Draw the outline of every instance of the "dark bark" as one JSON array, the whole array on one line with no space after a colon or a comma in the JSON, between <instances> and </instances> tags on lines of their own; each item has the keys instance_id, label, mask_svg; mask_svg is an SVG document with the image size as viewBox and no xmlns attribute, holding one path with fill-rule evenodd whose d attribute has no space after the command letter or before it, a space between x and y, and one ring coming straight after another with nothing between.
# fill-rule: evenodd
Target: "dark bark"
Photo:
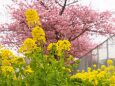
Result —
<instances>
[{"instance_id":1,"label":"dark bark","mask_svg":"<svg viewBox=\"0 0 115 86\"><path fill-rule=\"evenodd\" d=\"M66 7L67 1L68 0L65 0L64 2L64 6L63 4L62 8L60 12L59 15L62 15Z\"/></svg>"}]
</instances>

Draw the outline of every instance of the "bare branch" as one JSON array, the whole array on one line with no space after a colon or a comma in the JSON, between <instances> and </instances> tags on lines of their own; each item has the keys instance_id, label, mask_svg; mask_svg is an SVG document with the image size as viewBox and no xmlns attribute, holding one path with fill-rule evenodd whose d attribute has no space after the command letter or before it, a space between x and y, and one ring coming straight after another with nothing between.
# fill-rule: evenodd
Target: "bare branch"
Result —
<instances>
[{"instance_id":1,"label":"bare branch","mask_svg":"<svg viewBox=\"0 0 115 86\"><path fill-rule=\"evenodd\" d=\"M78 0L74 0L73 2L67 4L66 6L68 6L77 2L78 2Z\"/></svg>"},{"instance_id":2,"label":"bare branch","mask_svg":"<svg viewBox=\"0 0 115 86\"><path fill-rule=\"evenodd\" d=\"M56 2L59 6L64 7L56 0L55 0L55 4Z\"/></svg>"},{"instance_id":3,"label":"bare branch","mask_svg":"<svg viewBox=\"0 0 115 86\"><path fill-rule=\"evenodd\" d=\"M49 9L47 5L42 1L40 0L39 2L47 11Z\"/></svg>"},{"instance_id":4,"label":"bare branch","mask_svg":"<svg viewBox=\"0 0 115 86\"><path fill-rule=\"evenodd\" d=\"M63 7L62 5L62 10L60 11L59 15L62 15L65 9L67 2L67 0L65 0L64 3Z\"/></svg>"},{"instance_id":5,"label":"bare branch","mask_svg":"<svg viewBox=\"0 0 115 86\"><path fill-rule=\"evenodd\" d=\"M60 15L62 15L66 7L67 6L68 6L77 2L78 2L78 0L74 0L74 1L67 4L67 0L64 0L64 4L63 5L58 2L60 1L55 0L55 4L56 3L63 8L61 10L59 14Z\"/></svg>"},{"instance_id":6,"label":"bare branch","mask_svg":"<svg viewBox=\"0 0 115 86\"><path fill-rule=\"evenodd\" d=\"M88 29L87 31L98 33L103 34L108 34L110 33L102 31L92 30ZM111 33L109 34L113 34L115 33Z\"/></svg>"},{"instance_id":7,"label":"bare branch","mask_svg":"<svg viewBox=\"0 0 115 86\"><path fill-rule=\"evenodd\" d=\"M72 38L71 36L69 39L71 41L72 41L79 37L83 34L89 29L87 28L85 29L78 35Z\"/></svg>"}]
</instances>

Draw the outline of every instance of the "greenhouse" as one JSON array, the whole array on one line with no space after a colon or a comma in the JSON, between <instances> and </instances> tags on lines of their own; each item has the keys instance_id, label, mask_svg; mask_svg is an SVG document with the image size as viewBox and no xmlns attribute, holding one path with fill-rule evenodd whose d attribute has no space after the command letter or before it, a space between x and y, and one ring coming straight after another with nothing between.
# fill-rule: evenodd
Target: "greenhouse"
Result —
<instances>
[{"instance_id":1,"label":"greenhouse","mask_svg":"<svg viewBox=\"0 0 115 86\"><path fill-rule=\"evenodd\" d=\"M89 52L80 58L79 70L80 69L81 70L85 69L83 70L87 70L88 67L93 67L93 64L96 64L97 66L97 68L100 68L102 64L103 66L103 64L107 66L106 60L107 62L108 59L112 59L115 66L115 55L114 51L115 47L115 35L114 35L110 37L109 38L99 45L97 46Z\"/></svg>"}]
</instances>

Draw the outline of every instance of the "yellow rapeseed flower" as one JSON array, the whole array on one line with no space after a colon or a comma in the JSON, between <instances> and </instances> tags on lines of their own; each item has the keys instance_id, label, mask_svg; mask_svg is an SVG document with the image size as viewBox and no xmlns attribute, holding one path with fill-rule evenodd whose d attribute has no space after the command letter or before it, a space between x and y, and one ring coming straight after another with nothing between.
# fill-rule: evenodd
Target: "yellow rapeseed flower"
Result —
<instances>
[{"instance_id":1,"label":"yellow rapeseed flower","mask_svg":"<svg viewBox=\"0 0 115 86\"><path fill-rule=\"evenodd\" d=\"M24 59L25 58L19 57L17 57L16 62L18 64L25 64L26 63Z\"/></svg>"},{"instance_id":2,"label":"yellow rapeseed flower","mask_svg":"<svg viewBox=\"0 0 115 86\"><path fill-rule=\"evenodd\" d=\"M95 68L98 66L95 64L92 66Z\"/></svg>"},{"instance_id":3,"label":"yellow rapeseed flower","mask_svg":"<svg viewBox=\"0 0 115 86\"><path fill-rule=\"evenodd\" d=\"M58 47L56 43L50 43L47 48L47 50L52 50L54 47L57 51L57 47Z\"/></svg>"},{"instance_id":4,"label":"yellow rapeseed flower","mask_svg":"<svg viewBox=\"0 0 115 86\"><path fill-rule=\"evenodd\" d=\"M65 68L66 73L67 72L71 72L71 69L67 68Z\"/></svg>"},{"instance_id":5,"label":"yellow rapeseed flower","mask_svg":"<svg viewBox=\"0 0 115 86\"><path fill-rule=\"evenodd\" d=\"M50 43L47 48L47 50L50 50L55 49L57 55L60 56L62 55L63 51L69 51L71 46L71 43L67 40L58 40L58 42L56 43Z\"/></svg>"},{"instance_id":6,"label":"yellow rapeseed flower","mask_svg":"<svg viewBox=\"0 0 115 86\"><path fill-rule=\"evenodd\" d=\"M12 52L10 50L6 49L2 50L0 50L1 57L4 59L8 59L13 57L14 56Z\"/></svg>"},{"instance_id":7,"label":"yellow rapeseed flower","mask_svg":"<svg viewBox=\"0 0 115 86\"><path fill-rule=\"evenodd\" d=\"M114 84L115 86L115 75L111 77L110 78L111 84Z\"/></svg>"},{"instance_id":8,"label":"yellow rapeseed flower","mask_svg":"<svg viewBox=\"0 0 115 86\"><path fill-rule=\"evenodd\" d=\"M17 58L15 57L14 57L9 61L12 63L16 63Z\"/></svg>"},{"instance_id":9,"label":"yellow rapeseed flower","mask_svg":"<svg viewBox=\"0 0 115 86\"><path fill-rule=\"evenodd\" d=\"M106 69L106 66L105 65L101 65L101 69L104 70Z\"/></svg>"},{"instance_id":10,"label":"yellow rapeseed flower","mask_svg":"<svg viewBox=\"0 0 115 86\"><path fill-rule=\"evenodd\" d=\"M30 66L29 64L24 71L25 74L29 74L33 73L33 71Z\"/></svg>"},{"instance_id":11,"label":"yellow rapeseed flower","mask_svg":"<svg viewBox=\"0 0 115 86\"><path fill-rule=\"evenodd\" d=\"M110 65L114 64L113 63L113 61L111 60L107 60L107 64Z\"/></svg>"},{"instance_id":12,"label":"yellow rapeseed flower","mask_svg":"<svg viewBox=\"0 0 115 86\"><path fill-rule=\"evenodd\" d=\"M110 65L107 69L107 70L113 72L111 71L115 71L115 67L112 65Z\"/></svg>"},{"instance_id":13,"label":"yellow rapeseed flower","mask_svg":"<svg viewBox=\"0 0 115 86\"><path fill-rule=\"evenodd\" d=\"M91 67L88 67L88 72L92 71L91 70Z\"/></svg>"},{"instance_id":14,"label":"yellow rapeseed flower","mask_svg":"<svg viewBox=\"0 0 115 86\"><path fill-rule=\"evenodd\" d=\"M104 85L106 85L103 83L107 83L108 85L109 86L115 86L115 74L114 76L115 72L115 66L110 64L113 64L110 60L109 66L102 65L101 68L102 69L95 69L91 71L91 68L88 67L88 71L86 73L83 69L82 72L77 72L76 74L71 76L70 78L72 79L76 78L74 79L81 79L82 81L87 83L87 82L92 84L92 86L96 86L100 84L100 83ZM101 79L102 82L100 82ZM86 85L85 83L84 85Z\"/></svg>"},{"instance_id":15,"label":"yellow rapeseed flower","mask_svg":"<svg viewBox=\"0 0 115 86\"><path fill-rule=\"evenodd\" d=\"M71 43L67 40L58 40L57 45L58 45L58 49L61 50L65 50L69 51L71 46Z\"/></svg>"},{"instance_id":16,"label":"yellow rapeseed flower","mask_svg":"<svg viewBox=\"0 0 115 86\"><path fill-rule=\"evenodd\" d=\"M73 61L74 61L74 58L71 54L67 59L68 62Z\"/></svg>"},{"instance_id":17,"label":"yellow rapeseed flower","mask_svg":"<svg viewBox=\"0 0 115 86\"><path fill-rule=\"evenodd\" d=\"M37 46L34 40L30 38L27 38L24 42L22 46L21 46L19 51L22 52L29 52L36 48L37 48Z\"/></svg>"},{"instance_id":18,"label":"yellow rapeseed flower","mask_svg":"<svg viewBox=\"0 0 115 86\"><path fill-rule=\"evenodd\" d=\"M29 9L27 10L26 10L25 14L27 23L29 27L33 27L37 25L41 25L39 17L37 11L33 9Z\"/></svg>"},{"instance_id":19,"label":"yellow rapeseed flower","mask_svg":"<svg viewBox=\"0 0 115 86\"><path fill-rule=\"evenodd\" d=\"M86 70L82 70L82 73L86 72L84 71Z\"/></svg>"},{"instance_id":20,"label":"yellow rapeseed flower","mask_svg":"<svg viewBox=\"0 0 115 86\"><path fill-rule=\"evenodd\" d=\"M10 60L4 59L2 61L2 66L10 66L11 64Z\"/></svg>"},{"instance_id":21,"label":"yellow rapeseed flower","mask_svg":"<svg viewBox=\"0 0 115 86\"><path fill-rule=\"evenodd\" d=\"M41 41L45 43L46 41L45 37L45 33L43 29L41 27L35 26L37 27L34 27L32 31L32 35L33 39L37 41Z\"/></svg>"},{"instance_id":22,"label":"yellow rapeseed flower","mask_svg":"<svg viewBox=\"0 0 115 86\"><path fill-rule=\"evenodd\" d=\"M14 70L12 66L1 66L1 70L3 74L9 74L14 72Z\"/></svg>"},{"instance_id":23,"label":"yellow rapeseed flower","mask_svg":"<svg viewBox=\"0 0 115 86\"><path fill-rule=\"evenodd\" d=\"M15 76L14 74L13 80L17 80L16 74Z\"/></svg>"},{"instance_id":24,"label":"yellow rapeseed flower","mask_svg":"<svg viewBox=\"0 0 115 86\"><path fill-rule=\"evenodd\" d=\"M104 77L107 72L105 71L99 71L101 72L97 74L97 76L100 80L100 78L104 78Z\"/></svg>"}]
</instances>

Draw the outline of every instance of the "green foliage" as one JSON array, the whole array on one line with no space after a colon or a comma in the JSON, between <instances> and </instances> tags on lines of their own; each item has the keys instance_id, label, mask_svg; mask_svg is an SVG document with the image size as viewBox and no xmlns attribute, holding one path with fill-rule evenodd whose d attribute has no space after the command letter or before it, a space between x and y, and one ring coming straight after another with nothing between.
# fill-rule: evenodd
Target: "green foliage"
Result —
<instances>
[{"instance_id":1,"label":"green foliage","mask_svg":"<svg viewBox=\"0 0 115 86\"><path fill-rule=\"evenodd\" d=\"M31 76L28 76L29 79L33 79L28 81L29 86L32 82L32 86L70 86L70 80L69 75L70 77L70 71L68 71L68 69L71 70L70 69L66 67L65 62L63 56L59 58L61 59L56 60L58 59L55 59L55 55L50 53L49 55L44 55L43 52L38 52L37 50L35 51L28 55L26 55L30 57L29 58L31 57L30 66L34 72Z\"/></svg>"}]
</instances>

